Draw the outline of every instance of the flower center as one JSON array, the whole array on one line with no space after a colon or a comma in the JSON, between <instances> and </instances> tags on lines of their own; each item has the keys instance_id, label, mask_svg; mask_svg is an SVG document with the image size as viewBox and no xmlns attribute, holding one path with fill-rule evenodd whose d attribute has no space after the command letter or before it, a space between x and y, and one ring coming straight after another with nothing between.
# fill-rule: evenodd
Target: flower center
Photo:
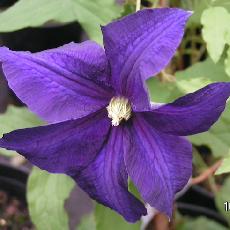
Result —
<instances>
[{"instance_id":1,"label":"flower center","mask_svg":"<svg viewBox=\"0 0 230 230\"><path fill-rule=\"evenodd\" d=\"M108 112L108 117L112 119L112 125L114 126L118 126L123 119L127 121L131 116L132 110L131 105L128 100L124 97L113 97L110 102L108 106L106 107Z\"/></svg>"}]
</instances>

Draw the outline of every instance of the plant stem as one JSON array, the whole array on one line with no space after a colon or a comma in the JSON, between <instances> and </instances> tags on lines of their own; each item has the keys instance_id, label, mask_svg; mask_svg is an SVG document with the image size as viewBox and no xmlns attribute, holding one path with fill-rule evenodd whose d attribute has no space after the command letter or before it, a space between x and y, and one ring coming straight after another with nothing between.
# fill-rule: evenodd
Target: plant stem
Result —
<instances>
[{"instance_id":1,"label":"plant stem","mask_svg":"<svg viewBox=\"0 0 230 230\"><path fill-rule=\"evenodd\" d=\"M163 7L168 7L169 5L168 1L166 0L160 0L159 5L161 6L159 7L165 8Z\"/></svg>"},{"instance_id":2,"label":"plant stem","mask_svg":"<svg viewBox=\"0 0 230 230\"><path fill-rule=\"evenodd\" d=\"M159 1L160 0L155 0L153 6L153 8L157 8Z\"/></svg>"},{"instance_id":3,"label":"plant stem","mask_svg":"<svg viewBox=\"0 0 230 230\"><path fill-rule=\"evenodd\" d=\"M191 185L193 185L198 184L205 181L206 180L212 177L213 175L220 166L222 162L222 160L220 160L215 163L215 164L208 168L204 171L198 176L194 178L192 178L191 183L190 181ZM213 189L216 190L216 189L217 188Z\"/></svg>"},{"instance_id":4,"label":"plant stem","mask_svg":"<svg viewBox=\"0 0 230 230\"><path fill-rule=\"evenodd\" d=\"M140 10L141 8L141 0L136 0L136 12Z\"/></svg>"}]
</instances>

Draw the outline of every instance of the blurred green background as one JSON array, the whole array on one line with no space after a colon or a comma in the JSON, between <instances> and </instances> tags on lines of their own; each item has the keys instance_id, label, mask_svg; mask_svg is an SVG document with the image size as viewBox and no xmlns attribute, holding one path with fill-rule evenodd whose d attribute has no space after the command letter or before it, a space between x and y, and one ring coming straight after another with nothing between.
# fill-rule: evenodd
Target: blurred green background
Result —
<instances>
[{"instance_id":1,"label":"blurred green background","mask_svg":"<svg viewBox=\"0 0 230 230\"><path fill-rule=\"evenodd\" d=\"M194 147L193 162L193 176L184 190L176 196L174 216L170 224L165 216L150 208L148 216L136 224L130 224L117 214L109 209L94 203L81 191L76 187L71 179L63 175L50 174L32 166L16 153L0 149L0 229L27 230L35 229L42 230L66 230L70 229L89 230L127 230L146 229L165 230L169 229L182 230L194 229L199 230L219 230L230 229L230 211L227 206L230 201L230 106L228 105L221 118L208 132L190 137ZM170 102L178 97L194 91L210 83L220 81L230 82L230 0L142 0L140 8L175 7L186 9L194 12L187 25L185 35L182 42L170 64L158 75L148 81L149 91L153 102ZM135 12L136 6L136 0L18 0L0 0L0 44L15 50L26 50L34 52L56 47L72 41L79 42L90 39L102 44L100 25L104 25L118 18ZM43 123L24 106L8 87L3 75L0 69L0 130L1 134L20 128L37 126ZM133 193L135 189L130 183L130 189Z\"/></svg>"}]
</instances>

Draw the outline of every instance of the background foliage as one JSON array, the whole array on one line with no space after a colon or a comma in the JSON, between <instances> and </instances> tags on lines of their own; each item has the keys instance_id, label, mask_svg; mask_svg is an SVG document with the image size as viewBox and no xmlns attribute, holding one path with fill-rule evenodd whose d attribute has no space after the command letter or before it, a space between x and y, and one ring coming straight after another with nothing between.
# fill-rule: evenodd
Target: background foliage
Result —
<instances>
[{"instance_id":1,"label":"background foliage","mask_svg":"<svg viewBox=\"0 0 230 230\"><path fill-rule=\"evenodd\" d=\"M169 102L184 94L192 92L210 83L220 81L230 82L230 0L151 0L142 2L142 8L166 7L170 6L195 11L188 24L184 39L175 56L167 68L154 78L147 81L152 100L156 102ZM123 4L118 4L113 0L26 0L20 0L0 13L0 32L11 32L30 27L50 27L77 21L90 39L102 43L102 38L99 25L104 25L112 20L134 12L136 1L131 0L123 1ZM208 175L201 185L213 195L217 208L224 216L229 225L224 226L202 216L196 219L181 216L178 214L174 224L176 229L188 230L193 229L230 229L230 213L224 211L223 202L230 200L230 179L229 175L230 169L230 106L228 106L220 119L208 132L189 137L194 145L194 177L210 169L217 161L224 160L216 172L219 176ZM27 198L31 219L38 230L63 230L68 229L68 216L64 207L65 201L69 196L74 184L71 179L63 175L53 175L34 167L29 178L27 189ZM96 203L95 211L91 214L82 218L81 222L75 229L86 230L140 229L141 223L131 225L126 222L116 213ZM10 105L4 114L0 114L0 130L1 134L20 128L42 125L41 121L32 114L24 107L17 107ZM8 157L14 157L17 153L0 149L0 153Z\"/></svg>"}]
</instances>

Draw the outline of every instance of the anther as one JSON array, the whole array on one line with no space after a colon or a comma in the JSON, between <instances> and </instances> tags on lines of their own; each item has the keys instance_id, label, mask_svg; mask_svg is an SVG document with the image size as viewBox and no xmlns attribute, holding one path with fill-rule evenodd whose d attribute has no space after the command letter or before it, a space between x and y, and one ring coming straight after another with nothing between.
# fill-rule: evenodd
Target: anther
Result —
<instances>
[{"instance_id":1,"label":"anther","mask_svg":"<svg viewBox=\"0 0 230 230\"><path fill-rule=\"evenodd\" d=\"M128 99L124 97L113 97L110 102L108 106L107 105L108 117L112 119L112 124L113 126L117 126L122 122L120 121L125 120L127 121L131 116L132 111L131 104L130 104Z\"/></svg>"}]
</instances>

